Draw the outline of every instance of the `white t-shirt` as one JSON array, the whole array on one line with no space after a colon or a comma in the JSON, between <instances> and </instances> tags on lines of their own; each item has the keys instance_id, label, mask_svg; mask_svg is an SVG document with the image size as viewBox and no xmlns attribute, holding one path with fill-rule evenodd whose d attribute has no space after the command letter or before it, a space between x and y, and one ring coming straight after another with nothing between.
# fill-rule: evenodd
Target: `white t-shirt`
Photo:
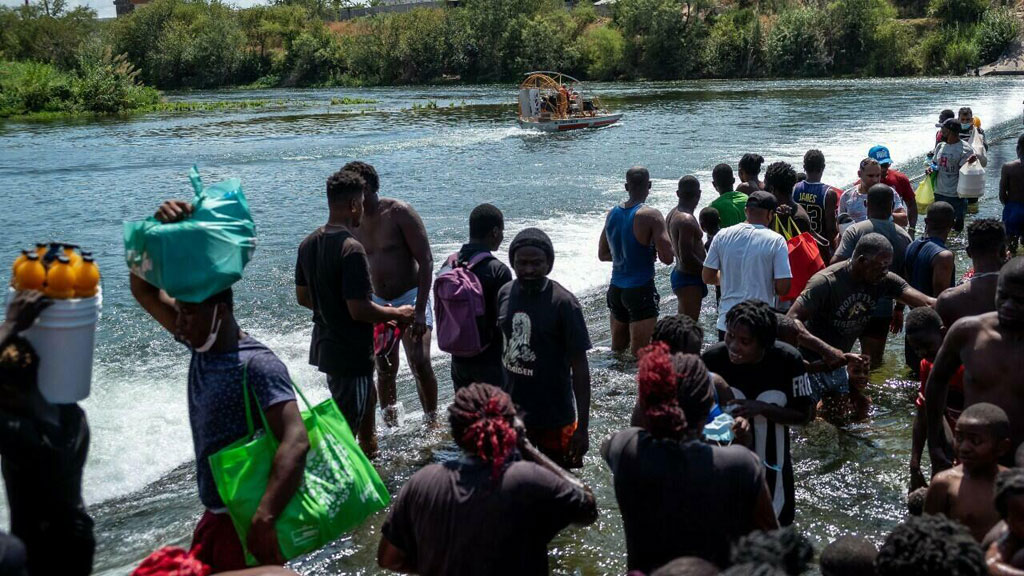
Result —
<instances>
[{"instance_id":1,"label":"white t-shirt","mask_svg":"<svg viewBox=\"0 0 1024 576\"><path fill-rule=\"evenodd\" d=\"M859 184L843 193L839 202L839 214L845 213L850 215L854 223L861 222L867 219L867 193L860 193ZM904 203L898 193L893 188L893 212L897 212L904 207Z\"/></svg>"},{"instance_id":2,"label":"white t-shirt","mask_svg":"<svg viewBox=\"0 0 1024 576\"><path fill-rule=\"evenodd\" d=\"M720 271L721 298L717 328L722 331L726 330L725 314L735 305L745 300L756 299L775 307L777 299L774 284L775 279L792 278L786 241L781 235L763 226L743 223L722 230L715 236L709 248L704 267Z\"/></svg>"}]
</instances>

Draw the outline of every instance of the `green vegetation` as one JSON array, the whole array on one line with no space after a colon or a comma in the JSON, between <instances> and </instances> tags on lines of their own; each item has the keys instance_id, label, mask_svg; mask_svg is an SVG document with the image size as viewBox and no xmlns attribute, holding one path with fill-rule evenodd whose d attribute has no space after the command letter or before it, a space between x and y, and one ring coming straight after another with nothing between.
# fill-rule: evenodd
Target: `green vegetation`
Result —
<instances>
[{"instance_id":1,"label":"green vegetation","mask_svg":"<svg viewBox=\"0 0 1024 576\"><path fill-rule=\"evenodd\" d=\"M341 98L333 97L330 102L330 105L334 106L339 105L349 105L370 104L374 104L379 101L372 99L353 98L347 97Z\"/></svg>"},{"instance_id":2,"label":"green vegetation","mask_svg":"<svg viewBox=\"0 0 1024 576\"><path fill-rule=\"evenodd\" d=\"M456 8L432 7L329 23L341 0L275 0L270 4L240 10L218 0L156 0L113 22L99 22L89 8L65 9L62 0L47 0L43 3L0 10L0 117L32 113L115 114L154 109L160 98L155 89L302 86L346 86L437 82L454 78L464 82L516 82L527 70L558 70L593 80L697 78L875 76L960 73L997 58L1020 34L1020 19L1007 7L993 4L1004 0L618 0L609 16L600 16L587 2L567 11L562 0L465 0ZM375 102L341 97L331 99L331 105L367 104Z\"/></svg>"}]
</instances>

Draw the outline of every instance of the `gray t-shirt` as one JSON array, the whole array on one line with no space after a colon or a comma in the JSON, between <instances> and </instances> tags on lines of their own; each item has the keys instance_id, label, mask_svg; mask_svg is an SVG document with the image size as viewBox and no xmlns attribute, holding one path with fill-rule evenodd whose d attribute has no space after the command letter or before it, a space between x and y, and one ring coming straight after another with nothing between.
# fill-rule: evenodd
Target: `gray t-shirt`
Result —
<instances>
[{"instance_id":1,"label":"gray t-shirt","mask_svg":"<svg viewBox=\"0 0 1024 576\"><path fill-rule=\"evenodd\" d=\"M957 197L957 190L960 169L967 164L968 158L975 154L970 145L962 141L950 144L943 141L938 143L934 150L933 162L937 165L938 169L935 185L935 194L940 196Z\"/></svg>"},{"instance_id":2,"label":"gray t-shirt","mask_svg":"<svg viewBox=\"0 0 1024 576\"><path fill-rule=\"evenodd\" d=\"M904 272L904 265L907 248L912 241L908 233L903 227L886 220L869 219L850 226L843 234L836 253L840 258L847 260L851 258L857 243L861 238L870 233L877 233L886 237L892 245L893 251L893 260L889 270L902 276Z\"/></svg>"},{"instance_id":3,"label":"gray t-shirt","mask_svg":"<svg viewBox=\"0 0 1024 576\"><path fill-rule=\"evenodd\" d=\"M815 274L796 301L807 311L805 325L810 332L830 345L848 353L866 327L880 298L898 299L909 287L907 281L889 271L880 283L872 285L858 282L852 276L850 262L844 261L830 266Z\"/></svg>"}]
</instances>

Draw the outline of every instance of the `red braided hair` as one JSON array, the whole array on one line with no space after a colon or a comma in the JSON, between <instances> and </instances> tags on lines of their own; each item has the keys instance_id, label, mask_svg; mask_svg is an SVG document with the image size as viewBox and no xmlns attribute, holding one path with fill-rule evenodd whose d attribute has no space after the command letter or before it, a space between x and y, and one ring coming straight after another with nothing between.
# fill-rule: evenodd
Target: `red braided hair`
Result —
<instances>
[{"instance_id":1,"label":"red braided hair","mask_svg":"<svg viewBox=\"0 0 1024 576\"><path fill-rule=\"evenodd\" d=\"M687 427L686 417L679 404L677 379L668 345L662 342L656 342L639 351L638 390L647 420L648 431L654 436L660 438L677 438L683 435Z\"/></svg>"},{"instance_id":2,"label":"red braided hair","mask_svg":"<svg viewBox=\"0 0 1024 576\"><path fill-rule=\"evenodd\" d=\"M510 397L500 389L488 384L475 383L457 391L453 404L449 408L449 418L454 439L460 447L492 465L492 478L496 480L501 476L505 462L517 444L518 437L513 425L515 409Z\"/></svg>"}]
</instances>

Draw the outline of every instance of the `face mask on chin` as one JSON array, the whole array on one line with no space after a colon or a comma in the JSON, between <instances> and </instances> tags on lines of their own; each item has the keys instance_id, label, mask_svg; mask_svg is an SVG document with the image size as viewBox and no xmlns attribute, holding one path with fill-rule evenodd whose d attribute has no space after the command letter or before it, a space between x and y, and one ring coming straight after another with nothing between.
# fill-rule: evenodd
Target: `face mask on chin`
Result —
<instances>
[{"instance_id":1,"label":"face mask on chin","mask_svg":"<svg viewBox=\"0 0 1024 576\"><path fill-rule=\"evenodd\" d=\"M221 321L218 317L217 308L215 308L211 324L210 332L206 340L202 346L194 348L194 352L200 353L204 353L210 350L216 341L219 331L221 325Z\"/></svg>"}]
</instances>

